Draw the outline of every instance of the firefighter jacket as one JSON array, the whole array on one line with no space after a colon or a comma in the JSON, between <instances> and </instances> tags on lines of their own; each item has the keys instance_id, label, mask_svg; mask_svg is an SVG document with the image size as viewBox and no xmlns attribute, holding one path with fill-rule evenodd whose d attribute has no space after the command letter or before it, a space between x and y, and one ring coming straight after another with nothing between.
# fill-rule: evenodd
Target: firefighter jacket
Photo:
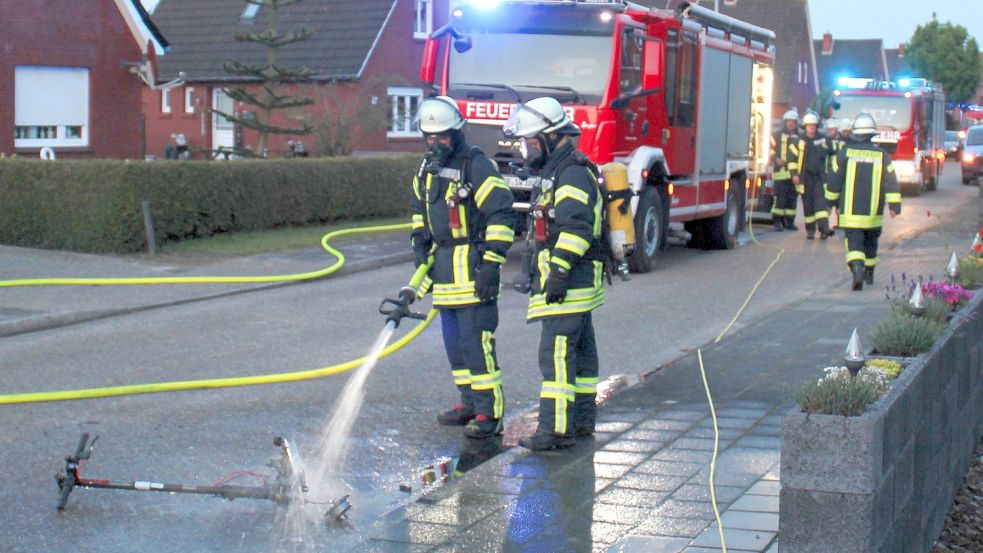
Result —
<instances>
[{"instance_id":1,"label":"firefighter jacket","mask_svg":"<svg viewBox=\"0 0 983 553\"><path fill-rule=\"evenodd\" d=\"M798 155L797 160L797 166L801 175L819 178L823 175L827 159L827 147L825 137L819 136L815 136L811 139L802 134L797 144Z\"/></svg>"},{"instance_id":2,"label":"firefighter jacket","mask_svg":"<svg viewBox=\"0 0 983 553\"><path fill-rule=\"evenodd\" d=\"M885 151L869 141L850 141L837 154L831 164L833 171L829 177L825 192L825 198L831 205L836 204L839 210L839 226L844 228L865 229L874 229L882 226L885 203L889 204L891 210L899 214L901 209L901 195L892 161Z\"/></svg>"},{"instance_id":3,"label":"firefighter jacket","mask_svg":"<svg viewBox=\"0 0 983 553\"><path fill-rule=\"evenodd\" d=\"M827 136L825 139L826 158L825 159L824 175L828 175L832 173L832 163L838 152L844 144L842 140L831 138Z\"/></svg>"},{"instance_id":4,"label":"firefighter jacket","mask_svg":"<svg viewBox=\"0 0 983 553\"><path fill-rule=\"evenodd\" d=\"M427 252L435 258L428 278L432 279L433 306L448 308L479 304L480 300L475 296L475 276L480 262L503 263L514 238L515 213L512 209L513 196L494 165L480 150L461 143L441 167L428 170L425 160L413 181L411 203L412 230L411 239L415 250Z\"/></svg>"},{"instance_id":5,"label":"firefighter jacket","mask_svg":"<svg viewBox=\"0 0 983 553\"><path fill-rule=\"evenodd\" d=\"M534 260L532 292L527 313L527 321L531 322L542 318L582 313L592 311L604 303L603 277L604 271L601 258L602 214L603 200L596 177L589 168L586 156L575 149L573 143L569 143L556 150L541 172L542 181L532 211L542 213L546 228L546 242L541 245ZM544 286L551 269L558 266L568 270L568 293L563 303L546 304Z\"/></svg>"},{"instance_id":6,"label":"firefighter jacket","mask_svg":"<svg viewBox=\"0 0 983 553\"><path fill-rule=\"evenodd\" d=\"M789 180L799 172L798 161L799 154L798 149L798 136L794 134L789 134L782 130L773 134L771 138L771 154L774 180Z\"/></svg>"}]
</instances>

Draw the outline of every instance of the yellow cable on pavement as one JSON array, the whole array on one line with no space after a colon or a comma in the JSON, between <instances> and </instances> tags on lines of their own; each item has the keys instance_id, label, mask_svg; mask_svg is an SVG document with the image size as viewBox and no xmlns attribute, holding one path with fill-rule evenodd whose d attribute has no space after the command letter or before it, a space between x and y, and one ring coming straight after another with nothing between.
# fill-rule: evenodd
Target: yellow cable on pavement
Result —
<instances>
[{"instance_id":1,"label":"yellow cable on pavement","mask_svg":"<svg viewBox=\"0 0 983 553\"><path fill-rule=\"evenodd\" d=\"M0 395L0 404L32 403L109 397L116 396L178 391L246 386L291 382L314 379L341 373L358 367L367 357L363 357L345 363L316 369L262 375L153 383L84 389ZM399 340L384 349L379 357L385 357L402 348L415 338L430 324L437 314L437 310L431 309L426 319Z\"/></svg>"},{"instance_id":2,"label":"yellow cable on pavement","mask_svg":"<svg viewBox=\"0 0 983 553\"><path fill-rule=\"evenodd\" d=\"M702 381L710 408L714 433L714 446L711 459L709 483L712 508L717 523L722 553L726 553L727 551L723 528L716 499L714 479L715 475L715 467L718 454L719 440L719 429L714 405L707 378L702 355L702 349L698 347L697 352ZM770 273L785 252L785 248L760 243L754 235L751 214L750 211L747 216L747 226L752 240L760 246L777 250L776 257L764 271L751 290L733 318L719 335L714 339L713 344L719 343L732 328L749 304L764 280Z\"/></svg>"},{"instance_id":3,"label":"yellow cable on pavement","mask_svg":"<svg viewBox=\"0 0 983 553\"><path fill-rule=\"evenodd\" d=\"M27 286L48 286L63 285L67 286L88 285L140 285L163 284L204 284L227 283L266 283L288 281L300 281L320 278L334 273L344 265L345 257L341 252L329 244L330 240L339 236L353 234L402 230L410 230L411 223L398 224L344 229L329 232L322 237L321 244L325 251L337 258L336 262L330 266L319 270L295 274L248 276L207 276L161 277L107 278L80 278L76 277L60 278L43 278L8 280L0 281L0 288Z\"/></svg>"}]
</instances>

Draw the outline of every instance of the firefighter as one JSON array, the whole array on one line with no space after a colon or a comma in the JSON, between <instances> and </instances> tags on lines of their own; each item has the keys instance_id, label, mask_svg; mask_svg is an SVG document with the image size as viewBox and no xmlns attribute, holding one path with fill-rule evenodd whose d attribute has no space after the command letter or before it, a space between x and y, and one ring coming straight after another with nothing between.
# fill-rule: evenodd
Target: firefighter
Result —
<instances>
[{"instance_id":1,"label":"firefighter","mask_svg":"<svg viewBox=\"0 0 983 553\"><path fill-rule=\"evenodd\" d=\"M838 128L841 147L847 143L851 140L852 128L852 121L847 118L838 120L839 125Z\"/></svg>"},{"instance_id":2,"label":"firefighter","mask_svg":"<svg viewBox=\"0 0 983 553\"><path fill-rule=\"evenodd\" d=\"M600 192L595 168L576 147L575 139L581 132L554 98L542 97L518 104L504 127L506 135L519 141L519 150L526 168L541 178L539 188L533 191L531 226L538 250L534 256L532 286L526 322L543 322L538 357L543 380L541 388L537 431L519 442L530 450L562 449L574 445L576 437L587 437L593 435L596 416L596 391L599 363L591 312L603 304L601 241L603 197Z\"/></svg>"},{"instance_id":3,"label":"firefighter","mask_svg":"<svg viewBox=\"0 0 983 553\"><path fill-rule=\"evenodd\" d=\"M467 144L462 130L466 122L450 97L439 96L423 100L419 109L419 125L427 146L427 152L412 185L411 210L412 226L411 241L418 264L433 263L428 276L432 280L433 306L440 310L445 347L461 401L451 409L438 415L437 420L441 425L463 425L469 438L485 438L501 433L504 404L500 369L497 363L493 334L498 324L497 298L500 290L500 267L514 238L513 196L494 164L479 150Z\"/></svg>"},{"instance_id":4,"label":"firefighter","mask_svg":"<svg viewBox=\"0 0 983 553\"><path fill-rule=\"evenodd\" d=\"M796 190L802 197L807 239L813 240L818 226L821 240L825 240L834 233L829 230L828 217L824 195L824 181L827 158L827 138L818 134L818 115L810 112L803 117L804 134L800 138L797 146L798 152L797 165L801 173L792 177Z\"/></svg>"},{"instance_id":5,"label":"firefighter","mask_svg":"<svg viewBox=\"0 0 983 553\"><path fill-rule=\"evenodd\" d=\"M772 210L774 229L779 232L786 230L799 230L794 224L796 209L796 192L793 177L798 176L798 138L797 134L798 120L798 113L793 109L788 111L783 115L784 128L773 135L771 139L771 153L773 166L774 202Z\"/></svg>"},{"instance_id":6,"label":"firefighter","mask_svg":"<svg viewBox=\"0 0 983 553\"><path fill-rule=\"evenodd\" d=\"M832 164L833 172L829 178L825 196L830 205L839 210L839 227L846 230L846 259L853 276L852 284L853 290L862 290L864 284L874 284L874 269L878 263L878 241L881 231L885 202L892 218L901 212L901 195L891 159L885 151L870 140L878 133L874 119L868 114L862 112L853 120L852 131L853 139L840 150Z\"/></svg>"}]
</instances>

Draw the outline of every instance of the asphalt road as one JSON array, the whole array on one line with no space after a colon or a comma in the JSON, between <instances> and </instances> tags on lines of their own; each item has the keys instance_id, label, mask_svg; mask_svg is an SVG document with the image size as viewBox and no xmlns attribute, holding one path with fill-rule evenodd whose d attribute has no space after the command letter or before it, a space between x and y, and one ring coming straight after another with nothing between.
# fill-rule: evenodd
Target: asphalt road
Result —
<instances>
[{"instance_id":1,"label":"asphalt road","mask_svg":"<svg viewBox=\"0 0 983 553\"><path fill-rule=\"evenodd\" d=\"M267 502L117 491L77 490L64 513L55 512L57 489L53 478L83 431L102 436L84 474L112 479L209 484L238 469L270 473L265 464L273 455L272 438L280 434L293 442L302 459L311 457L347 376L289 384L0 407L0 467L0 551L214 551L335 550L354 541L375 518L410 497L398 488L405 482L419 488L419 472L437 458L454 455L462 443L460 429L439 427L433 417L456 400L436 323L406 348L379 363L367 381L365 401L353 429L353 447L346 463L333 470L351 489L351 526L343 529L314 529L298 539L284 511ZM282 372L320 367L362 356L384 324L376 310L382 297L394 294L413 270L409 263L314 283L242 294L0 339L0 389L6 393ZM594 313L603 378L621 375L634 379L713 339L726 326L776 252L748 242L733 251L700 251L672 245L655 271L607 288L607 304ZM806 241L804 232L779 234L757 225L759 241L787 249L782 259L761 286L737 327L805 298L819 299L831 286L846 285L842 239ZM512 419L536 405L541 377L535 363L540 326L525 324L525 297L507 290L501 299L498 356L504 371L507 417ZM903 217L889 221L882 242L886 246L940 222L937 216L961 202L978 201L978 189L960 185L958 166L949 164L938 192L905 199ZM510 265L502 279L508 281L515 269ZM245 476L238 483L256 482Z\"/></svg>"}]
</instances>

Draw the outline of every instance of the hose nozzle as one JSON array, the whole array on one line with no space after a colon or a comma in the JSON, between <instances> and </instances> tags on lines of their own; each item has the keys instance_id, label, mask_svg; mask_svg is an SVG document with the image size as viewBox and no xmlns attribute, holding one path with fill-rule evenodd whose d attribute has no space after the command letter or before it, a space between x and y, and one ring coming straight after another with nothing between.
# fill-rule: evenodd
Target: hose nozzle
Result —
<instances>
[{"instance_id":1,"label":"hose nozzle","mask_svg":"<svg viewBox=\"0 0 983 553\"><path fill-rule=\"evenodd\" d=\"M426 315L422 313L414 312L409 309L409 305L414 301L415 293L411 287L405 287L400 291L398 299L388 298L383 299L379 308L379 312L386 316L387 323L392 322L396 328L404 317L421 320L426 320Z\"/></svg>"}]
</instances>

